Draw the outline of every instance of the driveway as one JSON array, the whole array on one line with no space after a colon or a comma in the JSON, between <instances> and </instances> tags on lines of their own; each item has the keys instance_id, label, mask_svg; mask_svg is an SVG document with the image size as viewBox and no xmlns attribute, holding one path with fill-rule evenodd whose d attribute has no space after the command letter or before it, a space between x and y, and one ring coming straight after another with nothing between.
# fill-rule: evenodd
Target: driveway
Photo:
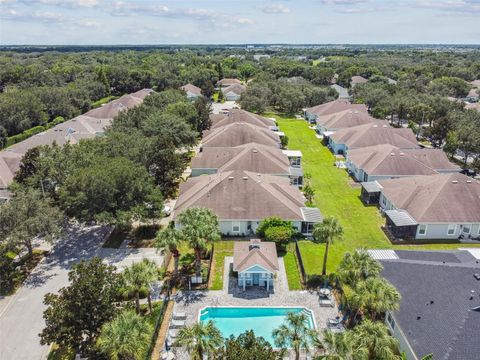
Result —
<instances>
[{"instance_id":1,"label":"driveway","mask_svg":"<svg viewBox=\"0 0 480 360\"><path fill-rule=\"evenodd\" d=\"M69 229L64 238L56 243L48 257L38 265L20 289L12 296L0 300L0 359L11 360L25 360L46 359L50 347L40 345L38 335L44 327L43 312L46 308L43 301L45 294L51 292L56 292L62 287L68 285L68 272L72 265L83 259L89 259L95 256L100 256L110 263L117 265L121 268L145 257L151 258L159 264L163 259L151 249L102 249L101 245L105 236L108 232L108 227L96 226L83 227L77 226Z\"/></svg>"},{"instance_id":2,"label":"driveway","mask_svg":"<svg viewBox=\"0 0 480 360\"><path fill-rule=\"evenodd\" d=\"M214 114L218 114L224 109L231 109L234 107L239 107L239 105L234 101L226 101L223 103L212 103L212 113Z\"/></svg>"}]
</instances>

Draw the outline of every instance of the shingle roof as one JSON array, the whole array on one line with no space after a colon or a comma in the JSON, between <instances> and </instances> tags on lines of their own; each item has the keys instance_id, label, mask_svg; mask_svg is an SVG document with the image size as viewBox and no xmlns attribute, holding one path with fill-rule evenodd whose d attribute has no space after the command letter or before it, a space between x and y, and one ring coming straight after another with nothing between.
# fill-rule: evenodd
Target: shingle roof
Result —
<instances>
[{"instance_id":1,"label":"shingle roof","mask_svg":"<svg viewBox=\"0 0 480 360\"><path fill-rule=\"evenodd\" d=\"M280 138L278 134L268 129L263 128L246 123L233 123L228 125L211 130L204 131L202 143L202 147L233 147L249 143L256 143L269 146L280 147Z\"/></svg>"},{"instance_id":2,"label":"shingle roof","mask_svg":"<svg viewBox=\"0 0 480 360\"><path fill-rule=\"evenodd\" d=\"M419 148L417 141L414 134L410 128L391 128L386 121L379 120L372 124L367 124L354 127L341 129L332 134L330 138L337 144L346 144L349 149L385 144L390 144L402 149L408 149Z\"/></svg>"},{"instance_id":3,"label":"shingle roof","mask_svg":"<svg viewBox=\"0 0 480 360\"><path fill-rule=\"evenodd\" d=\"M192 84L187 84L183 86L180 89L186 92L189 92L195 95L196 96L202 96L202 89Z\"/></svg>"},{"instance_id":4,"label":"shingle roof","mask_svg":"<svg viewBox=\"0 0 480 360\"><path fill-rule=\"evenodd\" d=\"M223 94L227 94L232 92L238 95L242 95L241 94L246 91L246 86L245 86L241 84L233 84L229 86L222 89Z\"/></svg>"},{"instance_id":5,"label":"shingle roof","mask_svg":"<svg viewBox=\"0 0 480 360\"><path fill-rule=\"evenodd\" d=\"M436 174L440 170L461 170L459 167L451 163L442 149L406 149L402 150L390 144L383 144L374 146L349 150L348 153L348 160L352 162L357 168L361 169L370 175L389 175L393 176L426 175Z\"/></svg>"},{"instance_id":6,"label":"shingle roof","mask_svg":"<svg viewBox=\"0 0 480 360\"><path fill-rule=\"evenodd\" d=\"M422 176L418 176L403 178L376 181L382 186L382 192L397 209L405 209L418 223L475 223L480 222L480 184L478 181L459 173L445 174Z\"/></svg>"},{"instance_id":7,"label":"shingle roof","mask_svg":"<svg viewBox=\"0 0 480 360\"><path fill-rule=\"evenodd\" d=\"M475 80L469 83L474 87L480 88L480 79L476 79L478 80Z\"/></svg>"},{"instance_id":8,"label":"shingle roof","mask_svg":"<svg viewBox=\"0 0 480 360\"><path fill-rule=\"evenodd\" d=\"M310 114L319 116L331 114L346 110L359 111L367 113L367 109L365 105L361 104L352 104L347 100L337 100L318 105L306 109L304 110Z\"/></svg>"},{"instance_id":9,"label":"shingle roof","mask_svg":"<svg viewBox=\"0 0 480 360\"><path fill-rule=\"evenodd\" d=\"M13 175L18 170L21 160L18 160L30 149L38 146L56 144L62 146L68 142L74 144L78 143L82 139L94 138L98 134L104 132L105 128L111 124L113 117L117 115L119 111L134 107L142 103L144 98L153 91L149 89L144 89L124 96L105 105L100 108L94 109L85 114L66 121L48 130L30 137L0 152L0 158L15 158L15 160L8 160L11 162L7 169L4 163L0 160L0 188L5 181L7 182L3 186L9 185L13 179Z\"/></svg>"},{"instance_id":10,"label":"shingle roof","mask_svg":"<svg viewBox=\"0 0 480 360\"><path fill-rule=\"evenodd\" d=\"M235 147L206 147L192 160L191 169L219 169L219 172L233 170L243 170L267 174L288 174L290 165L288 157L278 148L253 143L249 143Z\"/></svg>"},{"instance_id":11,"label":"shingle roof","mask_svg":"<svg viewBox=\"0 0 480 360\"><path fill-rule=\"evenodd\" d=\"M190 178L180 186L180 194L175 206L173 214L174 219L185 210L193 206L206 207L214 211L221 220L257 220L272 216L277 216L287 220L302 221L303 217L301 210L305 200L298 188L291 186L288 178L237 170Z\"/></svg>"},{"instance_id":12,"label":"shingle roof","mask_svg":"<svg viewBox=\"0 0 480 360\"><path fill-rule=\"evenodd\" d=\"M275 121L240 109L232 109L226 114L212 114L210 117L212 124L211 129L213 129L233 123L242 122L251 124L257 126L261 127L268 128L275 126Z\"/></svg>"},{"instance_id":13,"label":"shingle roof","mask_svg":"<svg viewBox=\"0 0 480 360\"><path fill-rule=\"evenodd\" d=\"M22 155L6 151L2 151L0 154L0 189L4 189L8 187L13 180L16 172L19 168L22 157Z\"/></svg>"},{"instance_id":14,"label":"shingle roof","mask_svg":"<svg viewBox=\"0 0 480 360\"><path fill-rule=\"evenodd\" d=\"M231 78L225 78L220 80L215 84L222 86L229 86L235 84L241 84L241 81L237 79Z\"/></svg>"},{"instance_id":15,"label":"shingle roof","mask_svg":"<svg viewBox=\"0 0 480 360\"><path fill-rule=\"evenodd\" d=\"M480 266L471 255L463 251L440 252L420 251L395 251L400 258L395 260L381 260L383 267L382 275L394 285L402 296L400 310L394 313L397 327L399 325L418 358L433 353L434 359L453 360L477 359L480 352L480 343L477 336L472 335L480 333L480 312L472 309L480 306L479 289L480 281L476 280L473 275L480 272Z\"/></svg>"},{"instance_id":16,"label":"shingle roof","mask_svg":"<svg viewBox=\"0 0 480 360\"><path fill-rule=\"evenodd\" d=\"M258 239L253 239L249 241L238 241L234 242L233 270L240 272L244 271L252 267L257 265L273 273L279 270L276 246L274 242L262 242Z\"/></svg>"},{"instance_id":17,"label":"shingle roof","mask_svg":"<svg viewBox=\"0 0 480 360\"><path fill-rule=\"evenodd\" d=\"M335 129L348 128L361 125L374 123L378 120L370 116L367 112L359 110L351 110L345 110L331 114L326 115L318 118L316 122L327 129Z\"/></svg>"},{"instance_id":18,"label":"shingle roof","mask_svg":"<svg viewBox=\"0 0 480 360\"><path fill-rule=\"evenodd\" d=\"M361 76L353 76L352 75L351 82L352 85L364 83L368 82L368 79L365 78Z\"/></svg>"}]
</instances>

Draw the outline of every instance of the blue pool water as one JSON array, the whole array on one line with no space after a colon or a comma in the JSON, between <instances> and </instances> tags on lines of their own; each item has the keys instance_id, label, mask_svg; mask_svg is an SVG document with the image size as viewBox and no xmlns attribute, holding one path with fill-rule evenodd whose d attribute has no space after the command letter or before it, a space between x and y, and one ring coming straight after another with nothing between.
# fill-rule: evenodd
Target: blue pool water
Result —
<instances>
[{"instance_id":1,"label":"blue pool water","mask_svg":"<svg viewBox=\"0 0 480 360\"><path fill-rule=\"evenodd\" d=\"M296 313L301 312L305 312L308 317L309 326L314 330L315 326L311 311L303 307L295 308L280 308L258 307L208 307L200 311L199 321L204 322L213 321L224 337L236 336L248 330L253 330L256 336L261 336L266 340L275 348L274 341L272 335L272 331L284 323L286 319L287 313L292 312Z\"/></svg>"}]
</instances>

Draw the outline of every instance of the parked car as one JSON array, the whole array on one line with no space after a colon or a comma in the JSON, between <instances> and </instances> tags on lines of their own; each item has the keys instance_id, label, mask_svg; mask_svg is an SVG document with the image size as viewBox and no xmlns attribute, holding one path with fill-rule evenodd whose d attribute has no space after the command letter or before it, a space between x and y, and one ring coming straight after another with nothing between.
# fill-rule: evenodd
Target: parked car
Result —
<instances>
[{"instance_id":1,"label":"parked car","mask_svg":"<svg viewBox=\"0 0 480 360\"><path fill-rule=\"evenodd\" d=\"M475 177L477 174L475 170L471 169L462 169L461 172L463 174L471 177Z\"/></svg>"},{"instance_id":2,"label":"parked car","mask_svg":"<svg viewBox=\"0 0 480 360\"><path fill-rule=\"evenodd\" d=\"M165 205L163 209L163 214L164 212L165 216L170 216L171 212L171 207L167 205Z\"/></svg>"}]
</instances>

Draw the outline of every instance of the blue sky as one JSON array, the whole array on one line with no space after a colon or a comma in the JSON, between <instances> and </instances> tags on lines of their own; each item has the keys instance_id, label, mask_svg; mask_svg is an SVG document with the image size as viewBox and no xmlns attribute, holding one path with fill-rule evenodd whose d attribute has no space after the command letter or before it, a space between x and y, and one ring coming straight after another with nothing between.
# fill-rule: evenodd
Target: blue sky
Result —
<instances>
[{"instance_id":1,"label":"blue sky","mask_svg":"<svg viewBox=\"0 0 480 360\"><path fill-rule=\"evenodd\" d=\"M135 1L119 0L0 0L0 44L77 44L82 45L101 44L173 44L278 43L366 43L370 44L387 43L435 43L480 44L480 0L403 0L399 1L379 0L299 0L277 1L237 0L201 0L153 1L139 0Z\"/></svg>"}]
</instances>

